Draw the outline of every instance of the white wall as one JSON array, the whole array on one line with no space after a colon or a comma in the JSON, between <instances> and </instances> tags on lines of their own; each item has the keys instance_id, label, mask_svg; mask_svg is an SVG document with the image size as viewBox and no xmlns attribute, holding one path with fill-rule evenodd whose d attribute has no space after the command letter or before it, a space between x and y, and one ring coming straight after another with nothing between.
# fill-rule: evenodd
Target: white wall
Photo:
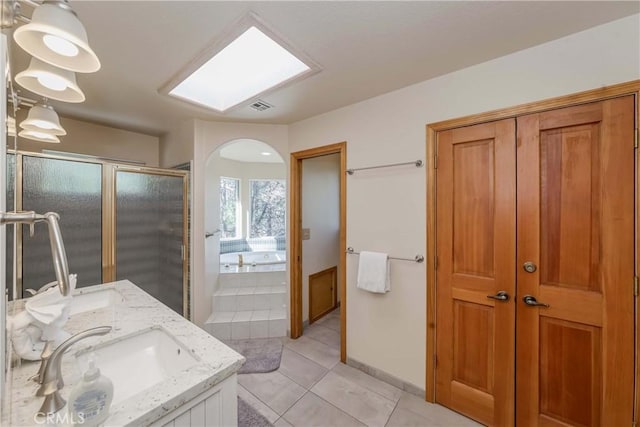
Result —
<instances>
[{"instance_id":1,"label":"white wall","mask_svg":"<svg viewBox=\"0 0 640 427\"><path fill-rule=\"evenodd\" d=\"M293 124L289 129L290 152L347 140L348 168L425 159L425 124L633 80L640 78L640 15L635 15L478 65L436 78ZM425 264L392 260L392 291L385 295L374 295L355 289L358 257L347 256L347 353L350 357L384 371L421 388L425 388L426 285ZM424 168L402 167L361 172L347 178L347 245L359 250L383 251L392 255L411 258L418 253L425 253L426 241L426 172Z\"/></svg>"},{"instance_id":2,"label":"white wall","mask_svg":"<svg viewBox=\"0 0 640 427\"><path fill-rule=\"evenodd\" d=\"M160 141L158 137L78 120L65 117L60 117L61 126L67 131L67 135L60 137L61 143L57 144L42 143L22 138L18 138L18 149L33 152L40 152L44 150L51 150L83 154L120 160L142 161L148 166L155 167L159 166L159 153ZM17 123L25 119L28 111L27 109L18 110Z\"/></svg>"},{"instance_id":3,"label":"white wall","mask_svg":"<svg viewBox=\"0 0 640 427\"><path fill-rule=\"evenodd\" d=\"M189 162L193 159L194 147L193 143L194 139L194 120L185 120L178 123L174 129L160 138L159 155L160 166L166 168L172 167Z\"/></svg>"},{"instance_id":4,"label":"white wall","mask_svg":"<svg viewBox=\"0 0 640 427\"><path fill-rule=\"evenodd\" d=\"M207 164L208 159L219 147L228 142L242 138L259 140L273 147L285 161L285 168L288 163L288 140L287 125L275 125L211 122L199 120L194 120L193 154L194 164L192 173L193 181L193 210L192 214L193 260L192 283L193 296L193 321L198 325L202 326L211 313L212 307L212 295L215 284L211 275L207 281L205 261L207 251L213 253L214 249L211 245L217 244L218 239L204 239L206 216L205 204L209 183L206 176ZM208 195L210 202L214 196Z\"/></svg>"},{"instance_id":5,"label":"white wall","mask_svg":"<svg viewBox=\"0 0 640 427\"><path fill-rule=\"evenodd\" d=\"M340 253L339 229L340 223L339 211L340 193L340 154L334 154L315 158L305 159L302 162L301 197L302 211L302 228L310 228L310 240L302 240L302 281L303 321L309 320L309 275L313 274L334 266L339 266ZM341 271L338 271L338 279Z\"/></svg>"}]
</instances>

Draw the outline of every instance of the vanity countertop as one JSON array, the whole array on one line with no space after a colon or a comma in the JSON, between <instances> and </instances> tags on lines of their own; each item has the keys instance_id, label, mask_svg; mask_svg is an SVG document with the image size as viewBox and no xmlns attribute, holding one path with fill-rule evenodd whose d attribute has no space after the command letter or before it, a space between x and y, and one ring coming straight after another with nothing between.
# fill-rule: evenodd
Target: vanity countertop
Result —
<instances>
[{"instance_id":1,"label":"vanity countertop","mask_svg":"<svg viewBox=\"0 0 640 427\"><path fill-rule=\"evenodd\" d=\"M63 358L62 371L65 384L61 394L66 400L73 386L81 378L81 368L75 358L75 354L89 347L125 339L139 331L160 327L189 349L198 362L178 375L111 406L109 417L104 426L138 426L149 425L237 372L245 361L243 357L209 334L173 311L126 279L116 282L77 289L75 294L96 292L111 288L123 297L123 301L107 307L75 314L71 316L64 329L72 334L97 326L109 325L113 327L112 333L102 336L92 337L77 343L69 349ZM44 398L35 396L38 385L28 379L38 371L40 362L23 362L13 367L8 377L10 384L10 409L3 416L2 425L15 426L26 426L43 425L42 420L33 418ZM136 373L133 369L130 376L135 377ZM59 413L67 412L66 406ZM16 301L16 305L21 305L21 301Z\"/></svg>"}]
</instances>

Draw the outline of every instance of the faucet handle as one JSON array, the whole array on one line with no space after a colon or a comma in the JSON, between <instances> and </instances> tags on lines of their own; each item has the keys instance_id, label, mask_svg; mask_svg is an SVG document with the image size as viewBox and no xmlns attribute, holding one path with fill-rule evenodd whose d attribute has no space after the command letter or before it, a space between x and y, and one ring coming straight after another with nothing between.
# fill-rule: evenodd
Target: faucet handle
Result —
<instances>
[{"instance_id":1,"label":"faucet handle","mask_svg":"<svg viewBox=\"0 0 640 427\"><path fill-rule=\"evenodd\" d=\"M34 227L35 229L35 224L36 223L33 222L29 223L29 236L32 237L33 237L35 232Z\"/></svg>"}]
</instances>

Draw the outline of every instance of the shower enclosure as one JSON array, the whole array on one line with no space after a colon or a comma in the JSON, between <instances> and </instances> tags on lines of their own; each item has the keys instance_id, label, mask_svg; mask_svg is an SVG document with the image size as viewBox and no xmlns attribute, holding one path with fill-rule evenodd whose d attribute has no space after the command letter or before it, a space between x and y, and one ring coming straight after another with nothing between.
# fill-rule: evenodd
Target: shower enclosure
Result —
<instances>
[{"instance_id":1,"label":"shower enclosure","mask_svg":"<svg viewBox=\"0 0 640 427\"><path fill-rule=\"evenodd\" d=\"M177 312L188 317L187 249L187 206L188 172L134 166L90 159L18 152L8 154L9 170L15 170L15 181L9 181L7 201L15 204L16 210L53 211L60 214L60 223L69 262L69 271L78 275L78 288L123 279L128 279ZM7 284L10 289L9 296L19 298L28 296L26 289L37 289L55 279L53 267L47 260L50 252L48 234L39 229L32 237L28 226L17 226L16 240L15 283L12 274L14 270L13 250L7 250ZM14 245L13 236L8 231L7 238L9 249Z\"/></svg>"}]
</instances>

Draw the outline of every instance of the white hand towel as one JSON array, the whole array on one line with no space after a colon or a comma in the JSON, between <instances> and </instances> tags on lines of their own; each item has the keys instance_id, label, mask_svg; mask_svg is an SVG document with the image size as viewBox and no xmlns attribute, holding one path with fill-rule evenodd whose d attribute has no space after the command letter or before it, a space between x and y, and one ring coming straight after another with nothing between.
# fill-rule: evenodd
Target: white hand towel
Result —
<instances>
[{"instance_id":1,"label":"white hand towel","mask_svg":"<svg viewBox=\"0 0 640 427\"><path fill-rule=\"evenodd\" d=\"M390 291L390 276L388 255L384 253L362 251L360 254L357 283L357 287L370 292L379 293L385 293Z\"/></svg>"}]
</instances>

